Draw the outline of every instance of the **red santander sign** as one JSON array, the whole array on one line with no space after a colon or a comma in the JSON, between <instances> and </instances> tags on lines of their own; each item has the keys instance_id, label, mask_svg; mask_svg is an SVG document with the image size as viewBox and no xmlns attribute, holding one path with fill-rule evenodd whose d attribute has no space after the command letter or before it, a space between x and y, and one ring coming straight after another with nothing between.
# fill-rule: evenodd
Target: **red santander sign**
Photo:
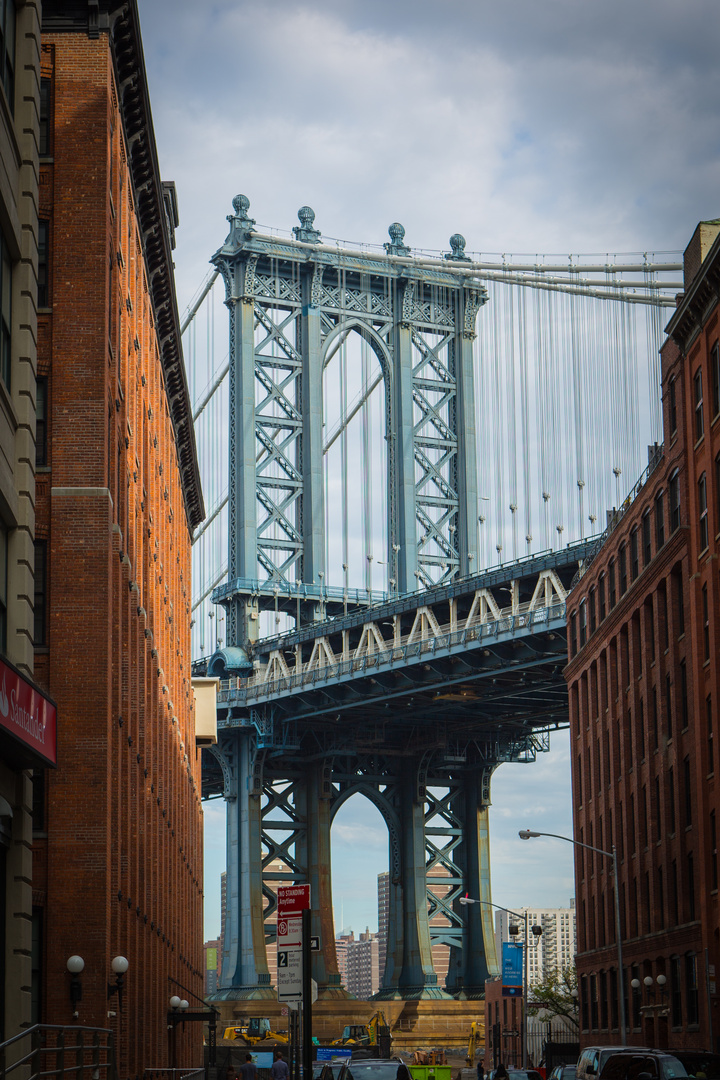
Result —
<instances>
[{"instance_id":1,"label":"red santander sign","mask_svg":"<svg viewBox=\"0 0 720 1080\"><path fill-rule=\"evenodd\" d=\"M29 682L13 668L0 659L0 733L5 733L21 744L30 753L26 755L29 759L33 758L36 766L41 764L55 766L57 762L57 717L55 705L33 684Z\"/></svg>"},{"instance_id":2,"label":"red santander sign","mask_svg":"<svg viewBox=\"0 0 720 1080\"><path fill-rule=\"evenodd\" d=\"M277 890L278 918L290 914L298 913L304 910L310 910L310 883L300 885L279 886Z\"/></svg>"}]
</instances>

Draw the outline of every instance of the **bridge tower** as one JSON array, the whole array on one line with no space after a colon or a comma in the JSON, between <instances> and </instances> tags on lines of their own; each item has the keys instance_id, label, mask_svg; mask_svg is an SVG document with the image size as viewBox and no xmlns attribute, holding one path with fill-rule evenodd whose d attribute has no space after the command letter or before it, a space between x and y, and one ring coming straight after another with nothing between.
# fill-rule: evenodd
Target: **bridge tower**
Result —
<instances>
[{"instance_id":1,"label":"bridge tower","mask_svg":"<svg viewBox=\"0 0 720 1080\"><path fill-rule=\"evenodd\" d=\"M383 375L387 471L387 563L391 592L397 596L462 578L477 570L477 464L473 350L477 313L488 297L464 253L465 239L455 234L443 258L416 258L405 244L403 226L391 224L384 254L324 245L309 207L301 208L293 240L260 234L249 214L249 199L235 197L228 238L212 259L224 279L230 326L229 507L228 580L212 596L226 611L226 646L211 657L207 673L225 678L248 673L258 646L260 612L280 609L296 620L296 630L373 601L370 592L331 589L326 583L325 534L327 519L323 482L323 372L334 353L351 334L358 333L377 358ZM334 944L330 867L330 829L333 816L344 800L359 790L377 805L388 826L391 888L387 960L381 998L481 997L493 948L490 908L457 908L453 899L465 892L489 899L487 812L492 761L462 754L462 767L448 764L451 745L429 751L410 738L385 753L383 744L369 751L363 725L347 726L342 746L313 738L312 725L274 722L272 712L233 706L219 718L219 741L214 753L221 768L228 813L224 960L218 999L273 997L266 959L266 918L276 909L266 867L280 857L289 880L312 882L314 930L322 940L312 970L322 997L342 996ZM433 939L452 947L447 991L438 986L432 962ZM440 868L452 899L441 904L427 890ZM441 934L429 926L428 907L447 915Z\"/></svg>"}]
</instances>

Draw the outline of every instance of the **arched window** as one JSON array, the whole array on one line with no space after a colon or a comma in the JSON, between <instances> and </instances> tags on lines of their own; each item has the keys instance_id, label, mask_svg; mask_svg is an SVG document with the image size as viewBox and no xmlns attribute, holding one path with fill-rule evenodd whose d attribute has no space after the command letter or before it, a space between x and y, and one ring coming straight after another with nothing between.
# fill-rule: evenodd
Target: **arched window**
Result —
<instances>
[{"instance_id":1,"label":"arched window","mask_svg":"<svg viewBox=\"0 0 720 1080\"><path fill-rule=\"evenodd\" d=\"M698 504L699 522L700 552L704 551L709 546L708 514L707 499L707 485L705 472L703 472L698 480Z\"/></svg>"}]
</instances>

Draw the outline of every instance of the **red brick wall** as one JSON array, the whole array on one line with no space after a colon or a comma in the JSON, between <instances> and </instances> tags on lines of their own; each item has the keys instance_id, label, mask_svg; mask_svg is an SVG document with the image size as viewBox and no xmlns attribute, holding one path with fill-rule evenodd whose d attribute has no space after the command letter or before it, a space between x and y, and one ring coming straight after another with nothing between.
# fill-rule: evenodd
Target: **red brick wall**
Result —
<instances>
[{"instance_id":1,"label":"red brick wall","mask_svg":"<svg viewBox=\"0 0 720 1080\"><path fill-rule=\"evenodd\" d=\"M50 374L49 469L38 486L38 526L49 539L48 649L39 651L36 671L59 705L59 768L47 781L47 838L36 837L35 899L45 905L44 1022L72 1023L65 960L75 952L86 960L78 1022L116 1028L121 1077L169 1064L167 1001L178 990L171 978L202 997L202 812L200 802L200 754L195 750L190 675L190 536L130 184L107 37L62 33L43 37L43 74L53 76L52 156L41 162L40 216L51 221L51 310L39 317L40 370ZM177 1065L202 1064L201 1025L187 1023L177 1034ZM105 995L112 958L120 953L130 960L122 1009Z\"/></svg>"},{"instance_id":2,"label":"red brick wall","mask_svg":"<svg viewBox=\"0 0 720 1080\"><path fill-rule=\"evenodd\" d=\"M712 417L708 356L718 333L715 313L685 359L671 340L663 347L664 456L568 599L570 656L566 674L570 695L575 840L606 849L615 844L618 850L624 962L627 984L629 1041L646 1045L710 1046L705 950L711 964L720 965L718 894L711 880L710 814L718 808L714 762L710 760L708 715L713 734L717 727L718 678L717 635L720 499L714 460L720 449L720 416ZM576 849L576 890L578 914L578 970L585 1043L617 1041L611 998L617 968L611 861ZM673 959L680 961L681 1023L648 1011L639 1016L629 986L630 979L666 975L668 992L673 990ZM623 543L628 559L628 588L602 622L599 618L599 588L614 558L617 568ZM697 479L706 471L711 528L709 548L701 553ZM705 435L695 443L693 376L699 365L703 368ZM698 1018L691 1024L685 965L693 955L697 966ZM679 469L681 525L672 532L668 494L669 478ZM587 643L580 641L580 603L587 601L595 591L597 627L588 626ZM656 543L655 498L663 490L665 544ZM651 559L646 566L642 549L642 519L651 508ZM630 552L631 534L639 528L640 573L632 579ZM702 611L702 586L708 590L710 646L706 660ZM715 1030L720 1019L717 995L710 995ZM677 423L671 425L671 384L674 380ZM643 987L637 1005L653 1004ZM683 707L683 668L688 695ZM689 858L693 868L693 887L690 883Z\"/></svg>"}]
</instances>

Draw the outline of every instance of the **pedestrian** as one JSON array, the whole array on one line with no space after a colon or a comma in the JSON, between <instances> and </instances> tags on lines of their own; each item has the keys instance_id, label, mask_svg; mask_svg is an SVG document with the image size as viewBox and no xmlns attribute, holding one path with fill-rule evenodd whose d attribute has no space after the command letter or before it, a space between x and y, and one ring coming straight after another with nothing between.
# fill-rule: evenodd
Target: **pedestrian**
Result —
<instances>
[{"instance_id":1,"label":"pedestrian","mask_svg":"<svg viewBox=\"0 0 720 1080\"><path fill-rule=\"evenodd\" d=\"M271 1076L272 1080L289 1080L289 1068L287 1063L284 1059L282 1052L278 1049L275 1053L275 1059L271 1068Z\"/></svg>"},{"instance_id":2,"label":"pedestrian","mask_svg":"<svg viewBox=\"0 0 720 1080\"><path fill-rule=\"evenodd\" d=\"M257 1080L257 1069L252 1059L252 1055L246 1052L245 1061L241 1066L240 1071L241 1080Z\"/></svg>"},{"instance_id":3,"label":"pedestrian","mask_svg":"<svg viewBox=\"0 0 720 1080\"><path fill-rule=\"evenodd\" d=\"M396 1080L412 1080L411 1074L405 1062L401 1061L400 1062L397 1069Z\"/></svg>"}]
</instances>

